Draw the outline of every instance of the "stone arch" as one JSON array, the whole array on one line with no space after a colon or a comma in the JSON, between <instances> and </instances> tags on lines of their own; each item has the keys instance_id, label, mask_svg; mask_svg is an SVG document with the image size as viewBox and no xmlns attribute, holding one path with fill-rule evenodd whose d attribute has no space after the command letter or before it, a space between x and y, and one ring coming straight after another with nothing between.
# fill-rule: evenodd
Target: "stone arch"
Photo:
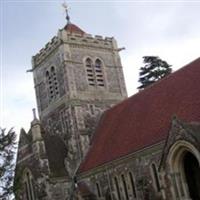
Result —
<instances>
[{"instance_id":1,"label":"stone arch","mask_svg":"<svg viewBox=\"0 0 200 200\"><path fill-rule=\"evenodd\" d=\"M185 163L186 155L190 155L192 160L196 160L196 162L200 170L200 153L196 148L195 146L190 143L186 141L180 140L182 141L178 141L170 148L169 153L167 158L167 162L169 166L172 183L171 188L172 193L175 199L178 198L185 199L183 198L191 199L192 197L190 186L187 179L188 174L186 174L186 167ZM196 193L197 197L199 195L198 192Z\"/></svg>"},{"instance_id":2,"label":"stone arch","mask_svg":"<svg viewBox=\"0 0 200 200\"><path fill-rule=\"evenodd\" d=\"M92 56L88 55L86 55L82 57L83 64L84 63L85 63L87 59L90 59L93 63L93 59Z\"/></svg>"}]
</instances>

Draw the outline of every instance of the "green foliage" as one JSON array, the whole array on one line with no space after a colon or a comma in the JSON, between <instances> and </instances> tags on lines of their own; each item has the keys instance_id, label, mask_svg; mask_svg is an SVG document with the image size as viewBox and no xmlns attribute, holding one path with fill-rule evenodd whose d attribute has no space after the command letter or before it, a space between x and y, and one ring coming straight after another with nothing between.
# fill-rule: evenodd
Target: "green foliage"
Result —
<instances>
[{"instance_id":1,"label":"green foliage","mask_svg":"<svg viewBox=\"0 0 200 200\"><path fill-rule=\"evenodd\" d=\"M14 160L15 152L16 146L15 148L16 142L16 133L11 128L6 134L6 130L1 128L0 129L0 199L9 199L9 198L12 193L13 188L14 168L15 167Z\"/></svg>"},{"instance_id":2,"label":"green foliage","mask_svg":"<svg viewBox=\"0 0 200 200\"><path fill-rule=\"evenodd\" d=\"M21 178L23 173L24 167L20 168L16 167L15 172L14 182L13 185L13 189L12 189L15 196L15 199L21 199L19 198L22 186L22 180Z\"/></svg>"},{"instance_id":3,"label":"green foliage","mask_svg":"<svg viewBox=\"0 0 200 200\"><path fill-rule=\"evenodd\" d=\"M140 71L139 76L140 76L139 81L142 84L137 88L139 89L143 89L168 75L172 72L171 65L170 65L165 61L161 60L159 57L155 56L144 56L143 59L144 66L140 68Z\"/></svg>"}]
</instances>

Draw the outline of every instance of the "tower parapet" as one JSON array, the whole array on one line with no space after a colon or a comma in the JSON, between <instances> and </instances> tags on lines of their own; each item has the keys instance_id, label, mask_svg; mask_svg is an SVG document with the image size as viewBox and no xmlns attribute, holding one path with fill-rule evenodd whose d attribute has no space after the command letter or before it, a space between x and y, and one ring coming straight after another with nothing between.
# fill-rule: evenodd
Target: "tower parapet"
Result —
<instances>
[{"instance_id":1,"label":"tower parapet","mask_svg":"<svg viewBox=\"0 0 200 200\"><path fill-rule=\"evenodd\" d=\"M44 48L41 49L32 59L33 69L39 65L42 61L63 43L68 44L72 47L76 47L80 45L83 48L92 48L105 50L110 51L116 51L118 52L119 50L116 44L116 40L112 37L104 37L100 35L91 36L93 35L85 33L84 34L80 33L76 33L66 31L65 29L61 29L60 31L59 29L57 36L54 36L51 40L51 41L46 44Z\"/></svg>"},{"instance_id":2,"label":"tower parapet","mask_svg":"<svg viewBox=\"0 0 200 200\"><path fill-rule=\"evenodd\" d=\"M51 41L46 44L45 47L40 50L39 53L38 53L34 56L32 58L32 63L33 69L39 65L44 59L56 49L60 46L61 42L60 38L56 36L54 36L51 40Z\"/></svg>"}]
</instances>

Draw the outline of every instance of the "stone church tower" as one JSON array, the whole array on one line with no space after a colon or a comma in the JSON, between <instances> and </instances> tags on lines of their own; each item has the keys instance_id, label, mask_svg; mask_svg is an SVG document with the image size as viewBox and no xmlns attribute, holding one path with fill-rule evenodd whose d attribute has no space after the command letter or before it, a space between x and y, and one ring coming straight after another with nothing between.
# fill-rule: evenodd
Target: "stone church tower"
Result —
<instances>
[{"instance_id":1,"label":"stone church tower","mask_svg":"<svg viewBox=\"0 0 200 200\"><path fill-rule=\"evenodd\" d=\"M70 22L69 17L67 17L68 21L66 26L58 32L57 36L53 37L51 41L44 46L32 59L32 68L39 115L39 121L35 115L30 130L27 134L23 129L21 132L18 151L17 163L15 181L15 188L17 199L31 200L42 199L46 200L55 199L62 200L69 199L73 190L73 180L77 169L81 161L84 157L90 144L91 139L97 122L103 111L127 97L126 90L119 53L120 49L117 46L116 40L113 38L98 36L93 37Z\"/></svg>"}]
</instances>

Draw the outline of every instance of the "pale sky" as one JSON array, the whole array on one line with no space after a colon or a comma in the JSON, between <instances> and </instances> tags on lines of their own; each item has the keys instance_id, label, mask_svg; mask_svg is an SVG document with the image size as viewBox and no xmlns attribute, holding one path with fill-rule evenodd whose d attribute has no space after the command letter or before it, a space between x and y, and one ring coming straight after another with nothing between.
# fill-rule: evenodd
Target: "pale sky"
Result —
<instances>
[{"instance_id":1,"label":"pale sky","mask_svg":"<svg viewBox=\"0 0 200 200\"><path fill-rule=\"evenodd\" d=\"M124 47L127 49L120 53L123 66L127 89L129 96L137 92L139 68L142 66L142 57L146 55L153 55L158 56L173 66L173 71L179 68L199 57L200 47L200 1L113 1L83 1L75 1L66 1L70 7L71 22L77 25L86 32L95 35L99 35L111 37L113 36L117 39L119 47ZM26 73L26 69L31 69L31 57L37 53L51 38L57 34L58 29L63 28L66 23L63 9L61 5L64 2L60 0L55 1L23 0L0 0L0 4L1 8L0 12L1 16L0 39L0 65L1 69L0 80L0 126L8 129L14 127L18 134L20 128L23 127L28 131L32 117L32 108L36 107L34 88L31 73Z\"/></svg>"}]
</instances>

